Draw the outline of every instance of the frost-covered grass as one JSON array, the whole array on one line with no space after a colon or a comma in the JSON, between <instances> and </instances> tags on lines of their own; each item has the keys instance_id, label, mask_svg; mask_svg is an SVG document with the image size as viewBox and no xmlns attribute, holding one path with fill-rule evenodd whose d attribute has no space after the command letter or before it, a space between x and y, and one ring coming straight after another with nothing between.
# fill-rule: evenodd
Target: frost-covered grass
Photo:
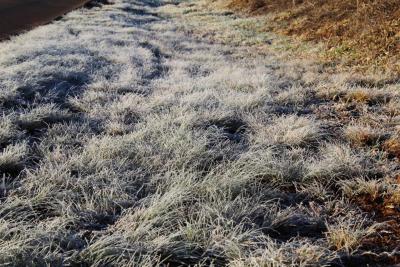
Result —
<instances>
[{"instance_id":1,"label":"frost-covered grass","mask_svg":"<svg viewBox=\"0 0 400 267\"><path fill-rule=\"evenodd\" d=\"M358 196L390 197L395 206L400 194L394 179L398 172L397 145L400 102L397 83L381 81L372 77L373 82L347 74L330 74L317 64L301 61L283 61L271 54L259 53L250 47L222 45L187 33L202 18L193 10L195 3L179 3L115 0L114 4L74 11L60 20L0 44L0 102L2 113L0 120L0 266L312 266L360 264L376 261L393 261L392 252L396 245L379 246L379 238L389 231L380 219L363 209L356 200ZM241 19L230 15L209 12L208 16L217 16L229 24ZM208 25L205 21L196 31L205 31ZM182 24L186 15L194 24Z\"/></svg>"}]
</instances>

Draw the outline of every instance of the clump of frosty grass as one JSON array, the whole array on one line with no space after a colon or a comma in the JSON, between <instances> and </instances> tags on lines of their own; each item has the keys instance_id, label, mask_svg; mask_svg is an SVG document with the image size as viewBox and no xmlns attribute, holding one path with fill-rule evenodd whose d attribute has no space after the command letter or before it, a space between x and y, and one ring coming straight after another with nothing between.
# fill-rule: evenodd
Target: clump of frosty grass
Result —
<instances>
[{"instance_id":1,"label":"clump of frosty grass","mask_svg":"<svg viewBox=\"0 0 400 267\"><path fill-rule=\"evenodd\" d=\"M185 26L176 14L193 16L187 4L173 5L164 3L117 0L113 4L78 10L51 24L44 26L0 44L0 102L2 114L0 118L0 266L343 266L357 262L366 263L391 253L390 245L382 249L370 240L377 240L374 230L382 226L375 217L358 206L355 197L384 194L395 195L396 188L390 181L396 170L396 157L381 145L397 136L392 122L399 119L389 108L389 104L371 93L366 101L354 94L329 96L326 87L345 93L351 86L346 77L324 76L324 80L309 81L320 69L310 63L280 62L271 55L256 59L242 49L199 41L178 30ZM398 97L389 85L380 89L380 94L390 94L391 103L398 103ZM227 16L218 19L235 19Z\"/></svg>"}]
</instances>

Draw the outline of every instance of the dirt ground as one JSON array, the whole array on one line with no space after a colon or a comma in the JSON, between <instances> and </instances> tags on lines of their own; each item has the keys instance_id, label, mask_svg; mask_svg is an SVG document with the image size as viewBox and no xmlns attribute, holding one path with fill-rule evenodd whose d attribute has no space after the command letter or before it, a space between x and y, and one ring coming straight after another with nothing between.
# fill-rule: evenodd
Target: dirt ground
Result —
<instances>
[{"instance_id":1,"label":"dirt ground","mask_svg":"<svg viewBox=\"0 0 400 267\"><path fill-rule=\"evenodd\" d=\"M71 10L83 5L88 0L56 0L58 1L50 0L0 0L0 39L6 38L13 34L15 34L24 30L28 30L38 25L46 23Z\"/></svg>"}]
</instances>

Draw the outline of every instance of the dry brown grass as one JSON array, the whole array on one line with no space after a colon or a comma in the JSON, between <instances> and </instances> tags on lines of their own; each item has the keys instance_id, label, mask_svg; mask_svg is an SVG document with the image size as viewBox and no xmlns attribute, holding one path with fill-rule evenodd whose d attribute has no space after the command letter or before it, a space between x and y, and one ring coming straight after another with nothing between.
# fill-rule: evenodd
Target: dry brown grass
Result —
<instances>
[{"instance_id":1,"label":"dry brown grass","mask_svg":"<svg viewBox=\"0 0 400 267\"><path fill-rule=\"evenodd\" d=\"M383 144L383 149L389 153L392 156L396 157L400 159L400 139L398 138L392 138L388 140Z\"/></svg>"},{"instance_id":2,"label":"dry brown grass","mask_svg":"<svg viewBox=\"0 0 400 267\"><path fill-rule=\"evenodd\" d=\"M350 142L352 144L358 146L369 145L373 145L377 143L381 137L381 134L379 130L371 127L368 125L362 125L352 124L354 125L349 125L345 128L344 133L346 137Z\"/></svg>"},{"instance_id":3,"label":"dry brown grass","mask_svg":"<svg viewBox=\"0 0 400 267\"><path fill-rule=\"evenodd\" d=\"M299 37L303 40L323 42L327 45L327 51L323 57L332 60L344 60L347 64L356 65L363 69L371 67L375 67L397 73L400 71L400 1L396 0L337 0L333 1L315 0L230 0L228 6L236 10L245 11L254 14L272 14L268 23L268 30L272 30L289 35Z\"/></svg>"}]
</instances>

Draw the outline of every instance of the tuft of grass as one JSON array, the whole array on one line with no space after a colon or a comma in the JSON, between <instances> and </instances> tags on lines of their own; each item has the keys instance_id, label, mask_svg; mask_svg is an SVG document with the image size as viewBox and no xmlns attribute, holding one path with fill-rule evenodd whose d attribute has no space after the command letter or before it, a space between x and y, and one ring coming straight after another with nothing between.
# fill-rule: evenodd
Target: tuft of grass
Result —
<instances>
[{"instance_id":1,"label":"tuft of grass","mask_svg":"<svg viewBox=\"0 0 400 267\"><path fill-rule=\"evenodd\" d=\"M398 137L393 137L384 142L383 147L384 150L388 152L391 156L395 157L400 158L400 141Z\"/></svg>"},{"instance_id":2,"label":"tuft of grass","mask_svg":"<svg viewBox=\"0 0 400 267\"><path fill-rule=\"evenodd\" d=\"M67 115L65 111L60 110L55 104L48 104L39 106L21 113L17 121L18 126L22 129L28 131L33 131L44 127L48 124L57 122L65 119Z\"/></svg>"},{"instance_id":3,"label":"tuft of grass","mask_svg":"<svg viewBox=\"0 0 400 267\"><path fill-rule=\"evenodd\" d=\"M4 173L15 174L17 173L24 168L24 166L28 159L28 147L26 143L18 143L14 145L9 145L5 148L3 150L0 154L0 171Z\"/></svg>"},{"instance_id":4,"label":"tuft of grass","mask_svg":"<svg viewBox=\"0 0 400 267\"><path fill-rule=\"evenodd\" d=\"M254 142L260 144L267 143L279 145L296 146L309 146L318 145L315 143L322 139L324 134L320 123L311 118L295 116L294 114L290 116L284 116L275 118L271 121L266 122L265 125L255 125L253 128L255 138ZM268 138L264 137L268 136Z\"/></svg>"},{"instance_id":5,"label":"tuft of grass","mask_svg":"<svg viewBox=\"0 0 400 267\"><path fill-rule=\"evenodd\" d=\"M15 140L19 139L21 135L20 131L18 131L17 127L15 124L13 116L11 115L5 116L7 115L3 115L0 120L0 145L2 146L6 145Z\"/></svg>"},{"instance_id":6,"label":"tuft of grass","mask_svg":"<svg viewBox=\"0 0 400 267\"><path fill-rule=\"evenodd\" d=\"M367 223L363 218L352 218L341 218L339 224L333 225L327 224L327 230L326 234L327 242L337 250L340 251L344 251L348 253L353 253L358 247L361 243L363 239L376 232L374 226L364 227Z\"/></svg>"},{"instance_id":7,"label":"tuft of grass","mask_svg":"<svg viewBox=\"0 0 400 267\"><path fill-rule=\"evenodd\" d=\"M366 195L370 196L372 200L375 200L382 195L385 191L385 185L383 181L377 180L370 180L363 178L356 178L356 179L340 181L340 185L341 189L344 195L352 199L358 196Z\"/></svg>"},{"instance_id":8,"label":"tuft of grass","mask_svg":"<svg viewBox=\"0 0 400 267\"><path fill-rule=\"evenodd\" d=\"M314 162L309 165L309 171L308 176L318 178L324 181L329 183L333 182L337 179L347 178L351 178L355 176L359 176L364 174L368 174L369 170L365 168L366 161L364 155L356 153L353 149L346 145L336 144L327 144L321 148L320 152L321 158Z\"/></svg>"},{"instance_id":9,"label":"tuft of grass","mask_svg":"<svg viewBox=\"0 0 400 267\"><path fill-rule=\"evenodd\" d=\"M367 125L350 124L346 128L344 132L345 137L348 139L350 143L357 146L372 145L376 145L381 138L382 138L382 134L380 130L378 129L372 128L371 126Z\"/></svg>"},{"instance_id":10,"label":"tuft of grass","mask_svg":"<svg viewBox=\"0 0 400 267\"><path fill-rule=\"evenodd\" d=\"M389 95L379 91L380 90L371 90L363 88L361 89L357 89L349 90L343 98L346 101L351 102L362 103L366 103L371 105L379 103L382 104L382 103L386 103L390 100Z\"/></svg>"}]
</instances>

